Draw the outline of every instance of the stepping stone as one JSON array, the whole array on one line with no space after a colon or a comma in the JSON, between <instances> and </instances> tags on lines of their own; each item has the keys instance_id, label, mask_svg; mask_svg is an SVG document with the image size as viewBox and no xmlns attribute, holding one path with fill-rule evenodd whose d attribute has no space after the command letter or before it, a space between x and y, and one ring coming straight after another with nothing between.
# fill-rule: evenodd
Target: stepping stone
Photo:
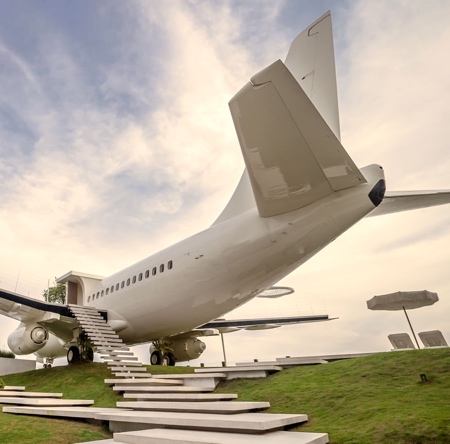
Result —
<instances>
[{"instance_id":1,"label":"stepping stone","mask_svg":"<svg viewBox=\"0 0 450 444\"><path fill-rule=\"evenodd\" d=\"M227 375L224 373L215 373L201 374L193 373L195 374L190 374L158 375L158 378L163 379L169 379L176 378L180 379L184 381L184 385L189 386L217 386L221 380L227 379Z\"/></svg>"},{"instance_id":2,"label":"stepping stone","mask_svg":"<svg viewBox=\"0 0 450 444\"><path fill-rule=\"evenodd\" d=\"M35 398L62 398L63 394L61 393L53 393L37 392L33 392L11 391L0 391L0 399L4 397L12 397Z\"/></svg>"},{"instance_id":3,"label":"stepping stone","mask_svg":"<svg viewBox=\"0 0 450 444\"><path fill-rule=\"evenodd\" d=\"M142 373L122 372L116 372L115 371L114 376L118 377L129 378L148 378L148 374L146 373L146 369L143 369L144 372ZM170 382L170 380L163 380L167 382L166 383ZM122 380L119 381L123 381L123 378Z\"/></svg>"},{"instance_id":4,"label":"stepping stone","mask_svg":"<svg viewBox=\"0 0 450 444\"><path fill-rule=\"evenodd\" d=\"M221 372L227 374L227 379L248 378L264 378L273 373L283 370L283 368L279 366L273 365L265 365L267 366L256 367L252 366L244 367L235 367L213 368L205 368L195 369L195 373L200 373Z\"/></svg>"},{"instance_id":5,"label":"stepping stone","mask_svg":"<svg viewBox=\"0 0 450 444\"><path fill-rule=\"evenodd\" d=\"M4 390L7 391L25 391L25 387L23 386L9 386L5 385L3 389L0 390L0 392Z\"/></svg>"},{"instance_id":6,"label":"stepping stone","mask_svg":"<svg viewBox=\"0 0 450 444\"><path fill-rule=\"evenodd\" d=\"M66 399L44 398L4 397L6 398L1 397L0 400L0 404L10 404L30 406L54 407L57 406L82 406L80 405L88 406L94 404L94 400L82 400Z\"/></svg>"},{"instance_id":7,"label":"stepping stone","mask_svg":"<svg viewBox=\"0 0 450 444\"><path fill-rule=\"evenodd\" d=\"M151 386L155 385L162 386L182 386L184 381L178 380L167 380L151 377L147 377L149 376L144 374L145 378L135 379L117 379L119 378L111 379L105 379L104 382L111 385L118 384L125 386L131 386L135 385L146 386Z\"/></svg>"},{"instance_id":8,"label":"stepping stone","mask_svg":"<svg viewBox=\"0 0 450 444\"><path fill-rule=\"evenodd\" d=\"M127 399L136 399L144 401L169 401L173 402L182 401L193 401L197 402L214 401L227 401L239 398L237 394L228 394L206 393L182 393L178 394L170 393L124 393L123 397Z\"/></svg>"},{"instance_id":9,"label":"stepping stone","mask_svg":"<svg viewBox=\"0 0 450 444\"><path fill-rule=\"evenodd\" d=\"M114 433L115 443L119 442L123 442L131 444L142 444L150 442L154 444L250 444L254 443L263 444L326 444L329 442L328 435L323 433L295 432L287 432L281 431L271 432L260 435L248 435L237 433L226 433L188 430L164 429L154 429L118 433ZM100 443L103 441L95 441Z\"/></svg>"},{"instance_id":10,"label":"stepping stone","mask_svg":"<svg viewBox=\"0 0 450 444\"><path fill-rule=\"evenodd\" d=\"M154 393L196 393L211 392L215 390L215 387L202 387L170 386L134 386L116 385L113 387L113 391L126 392Z\"/></svg>"},{"instance_id":11,"label":"stepping stone","mask_svg":"<svg viewBox=\"0 0 450 444\"><path fill-rule=\"evenodd\" d=\"M117 407L124 408L129 408L135 410L155 411L178 412L204 413L227 414L243 413L251 411L265 409L270 407L270 402L230 402L226 401L204 402L162 402L136 401L134 402L126 401L124 402L117 402Z\"/></svg>"},{"instance_id":12,"label":"stepping stone","mask_svg":"<svg viewBox=\"0 0 450 444\"><path fill-rule=\"evenodd\" d=\"M130 430L131 425L136 428L142 429L146 427L159 427L195 429L199 430L203 429L228 432L255 433L262 433L271 430L302 423L308 420L307 415L297 414L296 415L288 414L250 413L239 413L232 415L193 413L134 411L128 411L124 412L116 411L111 411L107 413L97 413L96 419L104 421L109 421L109 427L112 432L116 432Z\"/></svg>"},{"instance_id":13,"label":"stepping stone","mask_svg":"<svg viewBox=\"0 0 450 444\"><path fill-rule=\"evenodd\" d=\"M7 406L3 408L3 412L6 413L20 414L41 416L45 416L67 418L73 418L96 419L96 415L103 413L107 413L111 411L117 412L122 411L116 408L107 408L85 407L55 407L49 408L43 407Z\"/></svg>"},{"instance_id":14,"label":"stepping stone","mask_svg":"<svg viewBox=\"0 0 450 444\"><path fill-rule=\"evenodd\" d=\"M147 372L147 368L142 366L143 367L138 367L136 368L124 366L122 367L113 367L109 369L113 372L128 372L132 371L137 372ZM149 374L150 373L147 373L147 377Z\"/></svg>"}]
</instances>

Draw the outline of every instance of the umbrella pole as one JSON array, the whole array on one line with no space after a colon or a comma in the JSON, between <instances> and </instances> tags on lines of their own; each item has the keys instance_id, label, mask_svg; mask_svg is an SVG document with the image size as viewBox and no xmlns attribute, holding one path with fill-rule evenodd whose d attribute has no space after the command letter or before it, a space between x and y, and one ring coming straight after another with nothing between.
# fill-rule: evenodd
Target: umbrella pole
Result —
<instances>
[{"instance_id":1,"label":"umbrella pole","mask_svg":"<svg viewBox=\"0 0 450 444\"><path fill-rule=\"evenodd\" d=\"M411 323L406 311L405 307L403 305L403 309L409 325L414 338L417 345L418 349L420 349L419 343L418 342L414 331Z\"/></svg>"}]
</instances>

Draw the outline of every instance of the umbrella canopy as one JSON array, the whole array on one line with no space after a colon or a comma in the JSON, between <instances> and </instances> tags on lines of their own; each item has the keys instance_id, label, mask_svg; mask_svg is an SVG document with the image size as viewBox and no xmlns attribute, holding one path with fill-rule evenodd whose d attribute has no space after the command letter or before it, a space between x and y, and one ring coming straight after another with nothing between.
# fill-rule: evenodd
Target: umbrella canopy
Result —
<instances>
[{"instance_id":1,"label":"umbrella canopy","mask_svg":"<svg viewBox=\"0 0 450 444\"><path fill-rule=\"evenodd\" d=\"M411 291L403 292L399 291L394 293L376 296L367 301L367 307L371 310L394 310L413 309L431 305L439 300L437 293L427 291L426 289L422 291Z\"/></svg>"}]
</instances>

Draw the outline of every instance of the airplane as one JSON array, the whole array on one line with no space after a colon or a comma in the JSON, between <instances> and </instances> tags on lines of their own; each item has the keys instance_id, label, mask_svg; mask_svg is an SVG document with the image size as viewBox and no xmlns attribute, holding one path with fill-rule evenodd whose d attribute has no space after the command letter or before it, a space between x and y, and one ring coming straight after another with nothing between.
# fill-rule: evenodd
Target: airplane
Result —
<instances>
[{"instance_id":1,"label":"airplane","mask_svg":"<svg viewBox=\"0 0 450 444\"><path fill-rule=\"evenodd\" d=\"M327 12L298 35L292 43L285 61L278 60L254 75L230 101L229 106L245 164L245 169L234 193L223 211L210 227L108 277L71 271L56 280L67 285L67 305L48 303L0 289L0 313L20 321L19 327L8 336L8 346L17 355L34 353L49 366L55 357L66 355L70 364L79 358L78 340L81 331L76 317L70 309L71 304L96 308L127 345L150 343L150 364L173 364L198 358L206 347L199 337L241 329L269 328L287 324L328 320L328 315L229 321L219 318L256 297L268 295L275 285L363 218L450 203L450 190L395 192L387 192L383 168L376 164L358 168L340 142L339 118L331 14ZM159 350L157 345L170 343L170 351Z\"/></svg>"}]
</instances>

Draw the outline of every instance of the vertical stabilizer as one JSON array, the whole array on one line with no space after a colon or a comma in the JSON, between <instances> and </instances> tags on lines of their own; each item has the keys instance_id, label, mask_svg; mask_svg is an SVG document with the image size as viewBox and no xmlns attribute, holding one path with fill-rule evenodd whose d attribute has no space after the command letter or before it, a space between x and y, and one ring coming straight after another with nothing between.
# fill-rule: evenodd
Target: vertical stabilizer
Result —
<instances>
[{"instance_id":1,"label":"vertical stabilizer","mask_svg":"<svg viewBox=\"0 0 450 444\"><path fill-rule=\"evenodd\" d=\"M287 67L317 109L336 137L340 140L340 130L337 89L334 50L332 30L331 13L328 11L295 38L290 47L285 63Z\"/></svg>"}]
</instances>

